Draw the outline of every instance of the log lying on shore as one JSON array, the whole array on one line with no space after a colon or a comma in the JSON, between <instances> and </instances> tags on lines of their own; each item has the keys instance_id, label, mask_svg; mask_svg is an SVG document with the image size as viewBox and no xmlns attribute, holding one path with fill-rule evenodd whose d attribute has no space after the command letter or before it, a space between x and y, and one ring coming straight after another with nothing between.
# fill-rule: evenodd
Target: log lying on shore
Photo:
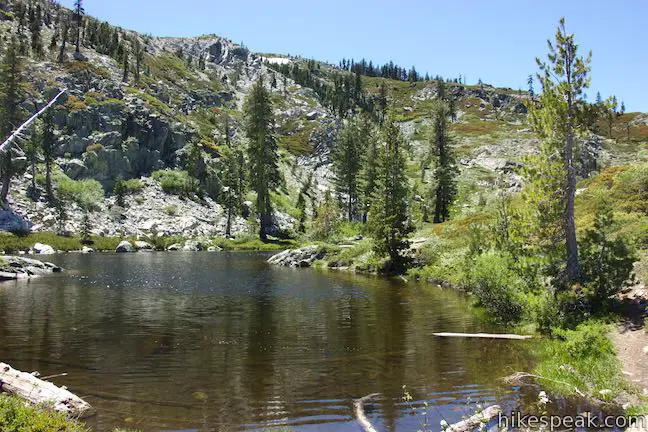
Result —
<instances>
[{"instance_id":1,"label":"log lying on shore","mask_svg":"<svg viewBox=\"0 0 648 432\"><path fill-rule=\"evenodd\" d=\"M493 405L476 414L457 423L450 425L446 430L446 432L470 432L478 428L483 424L486 424L499 415L502 411L499 405Z\"/></svg>"},{"instance_id":2,"label":"log lying on shore","mask_svg":"<svg viewBox=\"0 0 648 432\"><path fill-rule=\"evenodd\" d=\"M365 414L364 408L364 404L368 401L380 395L379 393L373 393L358 399L354 400L354 414L359 424L364 432L378 432L373 426L368 419Z\"/></svg>"},{"instance_id":3,"label":"log lying on shore","mask_svg":"<svg viewBox=\"0 0 648 432\"><path fill-rule=\"evenodd\" d=\"M476 338L501 339L524 340L533 338L533 336L527 335L505 334L498 334L476 333L454 333L444 332L442 333L433 333L434 336L441 337L453 337Z\"/></svg>"},{"instance_id":4,"label":"log lying on shore","mask_svg":"<svg viewBox=\"0 0 648 432\"><path fill-rule=\"evenodd\" d=\"M29 373L17 371L7 364L0 362L0 391L20 398L28 402L33 405L45 405L58 412L64 413L71 417L78 418L84 418L91 414L91 406L86 402L63 387L59 387L52 383L44 381Z\"/></svg>"}]
</instances>

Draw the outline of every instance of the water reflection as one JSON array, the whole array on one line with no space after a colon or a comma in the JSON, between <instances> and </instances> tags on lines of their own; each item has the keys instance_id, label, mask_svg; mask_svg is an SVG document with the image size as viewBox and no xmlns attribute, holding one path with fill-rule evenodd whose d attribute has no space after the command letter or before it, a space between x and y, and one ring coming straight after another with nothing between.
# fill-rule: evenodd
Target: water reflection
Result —
<instances>
[{"instance_id":1,"label":"water reflection","mask_svg":"<svg viewBox=\"0 0 648 432\"><path fill-rule=\"evenodd\" d=\"M64 255L52 259L72 271L49 278L0 286L0 358L23 370L38 370L45 375L67 372L67 376L56 380L92 403L98 412L90 424L102 431L119 425L151 430L226 430L259 429L267 425L288 424L297 430L357 431L351 412L351 399L377 391L384 396L369 410L371 419L388 431L415 431L421 423L402 402L402 385L407 384L419 407L424 399L431 402L430 421L436 424L443 417L452 422L460 418L468 400L514 400L516 391L497 386L497 378L511 370L525 370L530 360L524 342L450 339L435 339L431 334L437 331L492 331L473 314L468 300L456 293L394 281L341 274L267 267L262 254L141 253L130 255Z\"/></svg>"}]
</instances>

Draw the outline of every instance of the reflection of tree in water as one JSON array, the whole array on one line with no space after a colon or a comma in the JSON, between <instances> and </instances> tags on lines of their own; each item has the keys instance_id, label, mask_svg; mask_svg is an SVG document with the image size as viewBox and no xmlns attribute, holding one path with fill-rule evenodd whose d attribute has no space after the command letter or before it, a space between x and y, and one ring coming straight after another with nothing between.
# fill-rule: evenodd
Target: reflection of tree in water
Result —
<instances>
[{"instance_id":1,"label":"reflection of tree in water","mask_svg":"<svg viewBox=\"0 0 648 432\"><path fill-rule=\"evenodd\" d=\"M377 290L375 294L378 298L378 316L380 324L380 329L379 333L382 339L382 352L384 353L382 365L383 371L378 382L380 388L379 392L385 395L381 406L384 419L384 425L387 430L394 431L400 414L398 399L393 397L402 393L402 386L406 379L406 373L407 327L410 314L405 300L404 289L398 286L392 286L387 289Z\"/></svg>"},{"instance_id":2,"label":"reflection of tree in water","mask_svg":"<svg viewBox=\"0 0 648 432\"><path fill-rule=\"evenodd\" d=\"M274 356L277 342L277 326L275 320L275 309L273 287L273 281L270 273L266 273L264 278L251 291L250 308L247 315L250 323L248 330L244 366L244 377L243 381L247 400L252 404L253 408L265 406L271 397L275 376Z\"/></svg>"}]
</instances>

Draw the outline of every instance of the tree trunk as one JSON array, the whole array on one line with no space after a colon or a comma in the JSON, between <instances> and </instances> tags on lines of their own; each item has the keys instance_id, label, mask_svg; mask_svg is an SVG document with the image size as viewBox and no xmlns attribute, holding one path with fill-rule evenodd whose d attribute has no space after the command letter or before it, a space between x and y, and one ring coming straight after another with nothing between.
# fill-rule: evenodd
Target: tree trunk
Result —
<instances>
[{"instance_id":1,"label":"tree trunk","mask_svg":"<svg viewBox=\"0 0 648 432\"><path fill-rule=\"evenodd\" d=\"M226 233L225 233L227 238L231 237L231 231L232 211L232 207L231 202L228 208L227 224L226 227Z\"/></svg>"},{"instance_id":2,"label":"tree trunk","mask_svg":"<svg viewBox=\"0 0 648 432\"><path fill-rule=\"evenodd\" d=\"M31 374L13 369L8 364L0 363L0 390L7 393L21 398L33 405L46 405L51 407L55 411L64 413L70 417L79 418L85 417L89 415L92 407L86 402L63 387L58 387L52 383L42 380Z\"/></svg>"},{"instance_id":3,"label":"tree trunk","mask_svg":"<svg viewBox=\"0 0 648 432\"><path fill-rule=\"evenodd\" d=\"M0 193L0 201L4 207L6 205L6 201L8 194L11 180L12 172L12 164L10 151L6 153L6 154L2 156L2 174L1 178L2 182L2 187Z\"/></svg>"},{"instance_id":4,"label":"tree trunk","mask_svg":"<svg viewBox=\"0 0 648 432\"><path fill-rule=\"evenodd\" d=\"M565 230L567 255L566 272L567 282L571 282L577 279L580 274L580 269L574 212L576 185L576 175L573 163L574 123L574 113L571 86L571 60L568 55L566 66L566 72L567 82L570 88L567 94L568 112L568 124L565 148L566 189L566 203L564 215L564 224Z\"/></svg>"},{"instance_id":5,"label":"tree trunk","mask_svg":"<svg viewBox=\"0 0 648 432\"><path fill-rule=\"evenodd\" d=\"M46 157L46 180L45 178L46 186L46 192L47 198L50 203L52 203L54 199L52 187L51 168L51 159L50 157Z\"/></svg>"}]
</instances>

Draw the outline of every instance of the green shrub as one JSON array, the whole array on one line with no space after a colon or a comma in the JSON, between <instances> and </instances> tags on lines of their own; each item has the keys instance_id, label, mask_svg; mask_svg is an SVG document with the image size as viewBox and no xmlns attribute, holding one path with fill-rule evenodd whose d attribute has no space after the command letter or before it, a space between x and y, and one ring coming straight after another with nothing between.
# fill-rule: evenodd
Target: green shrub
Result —
<instances>
[{"instance_id":1,"label":"green shrub","mask_svg":"<svg viewBox=\"0 0 648 432\"><path fill-rule=\"evenodd\" d=\"M101 184L97 181L93 179L75 180L71 179L61 172L54 173L54 183L56 184L57 192L65 197L65 199L69 199L75 202L85 209L92 210L98 209L100 204L104 198L104 190Z\"/></svg>"},{"instance_id":2,"label":"green shrub","mask_svg":"<svg viewBox=\"0 0 648 432\"><path fill-rule=\"evenodd\" d=\"M76 421L67 419L64 414L37 408L26 406L24 402L12 397L5 396L0 394L0 430L4 432L23 432L27 431L40 432L89 432L89 430L80 423Z\"/></svg>"},{"instance_id":3,"label":"green shrub","mask_svg":"<svg viewBox=\"0 0 648 432\"><path fill-rule=\"evenodd\" d=\"M124 183L125 189L127 193L135 193L140 192L144 187L144 183L140 180L142 179L129 179L131 180L126 180Z\"/></svg>"},{"instance_id":4,"label":"green shrub","mask_svg":"<svg viewBox=\"0 0 648 432\"><path fill-rule=\"evenodd\" d=\"M162 188L166 193L175 194L183 196L190 196L195 193L199 193L199 181L189 175L187 171L173 170L166 169L153 172L152 177L159 182Z\"/></svg>"},{"instance_id":5,"label":"green shrub","mask_svg":"<svg viewBox=\"0 0 648 432\"><path fill-rule=\"evenodd\" d=\"M507 323L520 321L524 310L524 299L522 295L524 288L524 284L521 278L512 269L510 257L493 252L488 252L476 258L468 275L468 285L480 304L489 312L494 320Z\"/></svg>"},{"instance_id":6,"label":"green shrub","mask_svg":"<svg viewBox=\"0 0 648 432\"><path fill-rule=\"evenodd\" d=\"M163 210L167 215L174 216L177 214L178 209L177 205L168 205L170 206L166 206Z\"/></svg>"},{"instance_id":7,"label":"green shrub","mask_svg":"<svg viewBox=\"0 0 648 432\"><path fill-rule=\"evenodd\" d=\"M607 302L624 287L632 273L633 265L637 258L634 252L625 239L620 236L612 238L610 233L614 226L614 219L612 209L604 205L597 213L594 228L587 230L581 243L581 260L583 275L586 285L586 292L590 297L593 307L597 309Z\"/></svg>"},{"instance_id":8,"label":"green shrub","mask_svg":"<svg viewBox=\"0 0 648 432\"><path fill-rule=\"evenodd\" d=\"M96 143L97 144L93 144L86 147L86 152L94 152L96 153L104 150L105 148L102 144Z\"/></svg>"}]
</instances>

